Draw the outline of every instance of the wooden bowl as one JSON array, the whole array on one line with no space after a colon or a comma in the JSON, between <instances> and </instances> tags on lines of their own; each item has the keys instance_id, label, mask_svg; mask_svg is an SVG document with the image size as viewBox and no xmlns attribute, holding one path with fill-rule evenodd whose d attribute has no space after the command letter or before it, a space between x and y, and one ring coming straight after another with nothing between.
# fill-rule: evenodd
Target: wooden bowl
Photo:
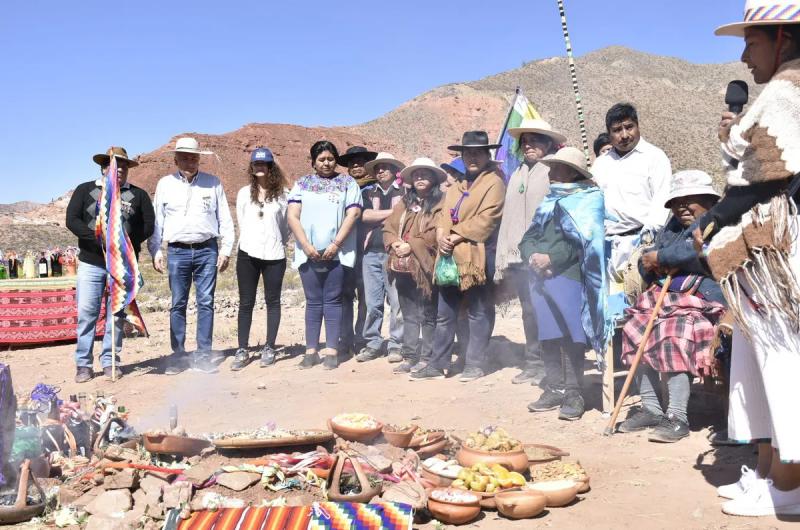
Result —
<instances>
[{"instance_id":1,"label":"wooden bowl","mask_svg":"<svg viewBox=\"0 0 800 530\"><path fill-rule=\"evenodd\" d=\"M570 455L570 453L564 451L559 448L553 446L541 444L523 444L523 451L525 451L528 458L529 463L544 463L557 460ZM550 453L550 457L536 458L531 458L526 450L529 448L534 449L539 449Z\"/></svg>"},{"instance_id":2,"label":"wooden bowl","mask_svg":"<svg viewBox=\"0 0 800 530\"><path fill-rule=\"evenodd\" d=\"M507 517L513 519L533 518L540 514L545 508L547 500L544 494L533 490L518 490L516 491L503 491L495 494L495 500L498 512Z\"/></svg>"},{"instance_id":3,"label":"wooden bowl","mask_svg":"<svg viewBox=\"0 0 800 530\"><path fill-rule=\"evenodd\" d=\"M169 454L179 456L194 456L200 454L202 450L213 445L210 441L202 439L164 434L147 433L143 435L145 449L151 453L162 454Z\"/></svg>"},{"instance_id":4,"label":"wooden bowl","mask_svg":"<svg viewBox=\"0 0 800 530\"><path fill-rule=\"evenodd\" d=\"M443 523L457 525L468 523L478 517L481 511L481 507L477 499L478 495L476 494L476 501L469 503L458 503L436 500L429 493L428 505L428 509L435 518ZM447 488L436 488L430 492L441 490L447 490Z\"/></svg>"},{"instance_id":5,"label":"wooden bowl","mask_svg":"<svg viewBox=\"0 0 800 530\"><path fill-rule=\"evenodd\" d=\"M379 421L376 427L370 429L364 428L353 428L340 425L334 422L332 418L328 420L328 425L331 431L341 438L348 441L353 441L363 443L368 443L374 440L377 436L381 434L384 424Z\"/></svg>"},{"instance_id":6,"label":"wooden bowl","mask_svg":"<svg viewBox=\"0 0 800 530\"><path fill-rule=\"evenodd\" d=\"M528 484L525 489L540 492L546 497L546 507L560 507L565 506L575 500L579 487L578 483L572 480L559 480L557 481L550 481L531 483Z\"/></svg>"},{"instance_id":7,"label":"wooden bowl","mask_svg":"<svg viewBox=\"0 0 800 530\"><path fill-rule=\"evenodd\" d=\"M502 465L512 471L523 473L528 467L528 456L522 449L508 452L484 451L473 449L462 445L456 456L457 461L464 467L471 467L478 463L483 463L487 465L498 464Z\"/></svg>"},{"instance_id":8,"label":"wooden bowl","mask_svg":"<svg viewBox=\"0 0 800 530\"><path fill-rule=\"evenodd\" d=\"M410 447L412 439L416 430L420 427L416 425L411 425L408 429L401 431L388 431L386 426L383 427L382 432L384 437L388 443L395 447L404 448Z\"/></svg>"}]
</instances>

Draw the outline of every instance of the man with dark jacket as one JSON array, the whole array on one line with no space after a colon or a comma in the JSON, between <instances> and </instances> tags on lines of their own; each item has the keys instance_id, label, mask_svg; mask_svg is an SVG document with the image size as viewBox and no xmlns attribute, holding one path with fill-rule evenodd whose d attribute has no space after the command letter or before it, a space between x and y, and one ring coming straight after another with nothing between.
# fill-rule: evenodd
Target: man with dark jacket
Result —
<instances>
[{"instance_id":1,"label":"man with dark jacket","mask_svg":"<svg viewBox=\"0 0 800 530\"><path fill-rule=\"evenodd\" d=\"M106 287L107 275L104 250L96 238L95 231L97 204L101 194L103 178L83 183L74 190L66 212L66 226L78 239L79 252L78 257L80 262L77 274L77 292L78 314L75 381L82 384L93 378L93 345L96 325ZM110 156L116 156L117 176L120 187L121 209L123 226L130 239L137 258L142 244L153 233L155 216L152 202L146 191L127 182L128 169L139 165L136 161L129 159L126 150L121 147L111 147L106 154L96 154L93 159L105 173L110 163ZM106 317L106 326L100 359L105 377L111 379L112 374L111 321L115 322L115 351L120 352L122 345L122 325L124 314L120 313L111 318ZM116 373L118 379L122 373L118 366Z\"/></svg>"}]
</instances>

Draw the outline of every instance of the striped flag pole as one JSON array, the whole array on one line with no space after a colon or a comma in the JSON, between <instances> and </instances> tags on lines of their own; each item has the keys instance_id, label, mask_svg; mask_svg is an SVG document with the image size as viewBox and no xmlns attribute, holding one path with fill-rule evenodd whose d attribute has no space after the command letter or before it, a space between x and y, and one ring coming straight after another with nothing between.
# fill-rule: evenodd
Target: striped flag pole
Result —
<instances>
[{"instance_id":1,"label":"striped flag pole","mask_svg":"<svg viewBox=\"0 0 800 530\"><path fill-rule=\"evenodd\" d=\"M565 42L570 72L576 104L584 154L588 163L590 163L590 159L588 139L586 128L583 106L578 84L576 69L571 42L569 35L563 0L557 0Z\"/></svg>"}]
</instances>

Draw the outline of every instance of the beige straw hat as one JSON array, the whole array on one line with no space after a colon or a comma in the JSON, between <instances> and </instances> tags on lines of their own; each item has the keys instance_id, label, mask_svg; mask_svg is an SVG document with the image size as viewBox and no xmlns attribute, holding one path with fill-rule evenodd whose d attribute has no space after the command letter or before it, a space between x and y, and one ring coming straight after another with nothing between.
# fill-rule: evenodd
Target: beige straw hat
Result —
<instances>
[{"instance_id":1,"label":"beige straw hat","mask_svg":"<svg viewBox=\"0 0 800 530\"><path fill-rule=\"evenodd\" d=\"M574 147L564 147L553 155L543 158L538 162L550 167L555 164L562 164L567 165L576 170L585 177L590 179L594 176L589 172L585 154L580 150Z\"/></svg>"},{"instance_id":2,"label":"beige straw hat","mask_svg":"<svg viewBox=\"0 0 800 530\"><path fill-rule=\"evenodd\" d=\"M800 23L800 4L795 1L763 0L747 0L745 4L743 21L724 25L716 29L715 34L719 36L734 36L743 37L745 28L752 26L769 25L796 24Z\"/></svg>"},{"instance_id":3,"label":"beige straw hat","mask_svg":"<svg viewBox=\"0 0 800 530\"><path fill-rule=\"evenodd\" d=\"M540 119L529 119L527 118L522 120L522 121L518 127L509 128L507 133L518 140L523 133L534 133L548 136L553 139L556 144L563 144L567 140L565 136L553 130L552 126L547 121Z\"/></svg>"}]
</instances>

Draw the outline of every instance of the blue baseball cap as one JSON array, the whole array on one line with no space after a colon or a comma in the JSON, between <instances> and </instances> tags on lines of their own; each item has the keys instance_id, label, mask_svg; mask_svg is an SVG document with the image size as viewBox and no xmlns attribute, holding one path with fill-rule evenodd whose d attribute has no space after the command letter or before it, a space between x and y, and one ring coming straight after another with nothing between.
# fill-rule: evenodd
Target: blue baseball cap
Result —
<instances>
[{"instance_id":1,"label":"blue baseball cap","mask_svg":"<svg viewBox=\"0 0 800 530\"><path fill-rule=\"evenodd\" d=\"M257 162L273 162L274 160L273 154L270 149L263 147L259 147L252 151L250 163Z\"/></svg>"},{"instance_id":2,"label":"blue baseball cap","mask_svg":"<svg viewBox=\"0 0 800 530\"><path fill-rule=\"evenodd\" d=\"M466 170L465 166L461 157L455 157L449 164L445 163L440 165L441 168L446 171L454 171L462 175L466 175Z\"/></svg>"}]
</instances>

